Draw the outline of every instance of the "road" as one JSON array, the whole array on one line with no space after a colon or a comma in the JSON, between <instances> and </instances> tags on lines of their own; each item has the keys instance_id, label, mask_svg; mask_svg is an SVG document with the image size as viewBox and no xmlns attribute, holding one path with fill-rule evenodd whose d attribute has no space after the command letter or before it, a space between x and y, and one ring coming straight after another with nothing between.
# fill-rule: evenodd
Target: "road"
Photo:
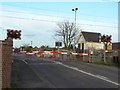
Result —
<instances>
[{"instance_id":1,"label":"road","mask_svg":"<svg viewBox=\"0 0 120 90\"><path fill-rule=\"evenodd\" d=\"M118 88L119 84L118 83L118 68L116 67L104 66L91 64L75 61L59 61L55 58L38 58L36 57L19 54L15 54L13 57L12 74L12 82L16 83L19 89L20 88Z\"/></svg>"}]
</instances>

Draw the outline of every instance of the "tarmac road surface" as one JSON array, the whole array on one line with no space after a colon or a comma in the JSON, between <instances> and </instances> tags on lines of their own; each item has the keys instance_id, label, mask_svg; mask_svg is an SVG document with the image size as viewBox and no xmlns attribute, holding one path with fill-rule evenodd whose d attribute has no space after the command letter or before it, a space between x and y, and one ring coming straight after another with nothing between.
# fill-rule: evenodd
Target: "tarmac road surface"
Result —
<instances>
[{"instance_id":1,"label":"tarmac road surface","mask_svg":"<svg viewBox=\"0 0 120 90\"><path fill-rule=\"evenodd\" d=\"M119 84L118 83L118 68L116 67L105 66L89 64L81 62L75 61L57 61L57 59L55 58L38 58L36 57L19 54L14 54L13 58L12 71L12 82L17 84L18 88L118 88Z\"/></svg>"}]
</instances>

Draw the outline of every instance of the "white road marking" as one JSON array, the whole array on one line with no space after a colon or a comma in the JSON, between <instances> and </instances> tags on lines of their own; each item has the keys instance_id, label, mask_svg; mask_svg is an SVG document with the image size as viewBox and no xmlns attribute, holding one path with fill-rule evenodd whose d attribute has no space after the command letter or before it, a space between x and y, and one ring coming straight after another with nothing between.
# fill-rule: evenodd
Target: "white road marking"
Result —
<instances>
[{"instance_id":1,"label":"white road marking","mask_svg":"<svg viewBox=\"0 0 120 90\"><path fill-rule=\"evenodd\" d=\"M91 73L81 70L75 67L71 67L62 63L57 61L53 61L53 62L61 65L74 70L78 71L83 73L97 78L108 82L113 84L118 85L120 86L120 84L110 80L106 77L99 75L95 75Z\"/></svg>"},{"instance_id":2,"label":"white road marking","mask_svg":"<svg viewBox=\"0 0 120 90\"><path fill-rule=\"evenodd\" d=\"M108 78L100 75L96 75L96 76L109 80Z\"/></svg>"},{"instance_id":3,"label":"white road marking","mask_svg":"<svg viewBox=\"0 0 120 90\"><path fill-rule=\"evenodd\" d=\"M28 64L25 60L21 60L26 64Z\"/></svg>"}]
</instances>

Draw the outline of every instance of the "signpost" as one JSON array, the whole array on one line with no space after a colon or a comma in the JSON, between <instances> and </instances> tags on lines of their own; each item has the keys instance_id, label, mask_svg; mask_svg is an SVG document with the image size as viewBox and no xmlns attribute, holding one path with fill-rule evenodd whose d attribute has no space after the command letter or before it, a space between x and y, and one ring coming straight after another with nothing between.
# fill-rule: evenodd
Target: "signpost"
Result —
<instances>
[{"instance_id":1,"label":"signpost","mask_svg":"<svg viewBox=\"0 0 120 90\"><path fill-rule=\"evenodd\" d=\"M62 42L55 42L55 46L59 46L58 47L62 46Z\"/></svg>"},{"instance_id":2,"label":"signpost","mask_svg":"<svg viewBox=\"0 0 120 90\"><path fill-rule=\"evenodd\" d=\"M55 47L56 45L58 49L58 53L59 51L59 47L62 46L62 42L55 42ZM58 55L59 58L59 53Z\"/></svg>"}]
</instances>

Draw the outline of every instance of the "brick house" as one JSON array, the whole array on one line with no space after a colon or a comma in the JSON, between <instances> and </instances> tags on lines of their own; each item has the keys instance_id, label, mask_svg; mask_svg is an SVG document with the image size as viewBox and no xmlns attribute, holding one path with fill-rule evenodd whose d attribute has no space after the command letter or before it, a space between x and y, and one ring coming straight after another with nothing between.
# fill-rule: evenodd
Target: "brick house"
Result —
<instances>
[{"instance_id":1,"label":"brick house","mask_svg":"<svg viewBox=\"0 0 120 90\"><path fill-rule=\"evenodd\" d=\"M80 35L79 36L77 41L78 45L78 49L82 51L83 52L85 50L99 50L102 49L100 50L104 49L104 44L103 43L99 43L99 39L100 33L90 32L81 31Z\"/></svg>"},{"instance_id":2,"label":"brick house","mask_svg":"<svg viewBox=\"0 0 120 90\"><path fill-rule=\"evenodd\" d=\"M112 44L112 48L114 52L113 51L112 55L117 56L119 56L120 54L120 42L116 42Z\"/></svg>"},{"instance_id":3,"label":"brick house","mask_svg":"<svg viewBox=\"0 0 120 90\"><path fill-rule=\"evenodd\" d=\"M112 44L112 49L115 50L120 50L120 42L117 42Z\"/></svg>"}]
</instances>

